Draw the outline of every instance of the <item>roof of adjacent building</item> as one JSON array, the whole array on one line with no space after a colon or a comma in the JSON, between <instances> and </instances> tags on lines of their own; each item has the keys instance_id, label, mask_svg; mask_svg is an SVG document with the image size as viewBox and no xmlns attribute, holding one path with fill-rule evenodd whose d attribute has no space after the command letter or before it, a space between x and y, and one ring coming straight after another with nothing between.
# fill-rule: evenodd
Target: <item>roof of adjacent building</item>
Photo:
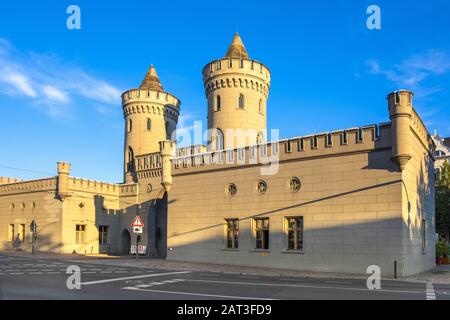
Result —
<instances>
[{"instance_id":1,"label":"roof of adjacent building","mask_svg":"<svg viewBox=\"0 0 450 320\"><path fill-rule=\"evenodd\" d=\"M151 65L147 73L140 86L140 88L145 88L159 91L163 91L163 88L161 84L158 76L156 70L153 65Z\"/></svg>"},{"instance_id":2,"label":"roof of adjacent building","mask_svg":"<svg viewBox=\"0 0 450 320\"><path fill-rule=\"evenodd\" d=\"M233 40L227 52L226 57L234 58L238 58L249 59L249 56L246 50L243 42L241 38L237 32L234 36Z\"/></svg>"},{"instance_id":3,"label":"roof of adjacent building","mask_svg":"<svg viewBox=\"0 0 450 320\"><path fill-rule=\"evenodd\" d=\"M443 139L443 144L450 148L450 137L448 137L446 138Z\"/></svg>"}]
</instances>

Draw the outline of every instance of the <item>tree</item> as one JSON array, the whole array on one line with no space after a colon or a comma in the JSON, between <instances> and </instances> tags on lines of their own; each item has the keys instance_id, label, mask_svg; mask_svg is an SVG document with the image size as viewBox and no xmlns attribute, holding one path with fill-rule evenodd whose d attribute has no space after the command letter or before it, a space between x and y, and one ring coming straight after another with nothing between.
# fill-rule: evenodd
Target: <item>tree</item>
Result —
<instances>
[{"instance_id":1,"label":"tree","mask_svg":"<svg viewBox=\"0 0 450 320\"><path fill-rule=\"evenodd\" d=\"M438 233L448 239L450 231L450 164L446 160L441 169L441 173L438 181L436 187L436 229Z\"/></svg>"}]
</instances>

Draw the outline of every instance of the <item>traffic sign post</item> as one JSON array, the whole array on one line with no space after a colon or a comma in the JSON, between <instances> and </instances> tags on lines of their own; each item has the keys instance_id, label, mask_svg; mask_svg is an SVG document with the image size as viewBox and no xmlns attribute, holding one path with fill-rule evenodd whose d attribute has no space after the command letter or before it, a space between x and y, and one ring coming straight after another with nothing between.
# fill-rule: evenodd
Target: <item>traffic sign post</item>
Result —
<instances>
[{"instance_id":1,"label":"traffic sign post","mask_svg":"<svg viewBox=\"0 0 450 320\"><path fill-rule=\"evenodd\" d=\"M137 215L133 221L134 222L130 225L133 227L133 233L137 234L136 235L136 261L138 261L139 251L139 243L141 239L141 235L143 232L143 230L144 224L139 215Z\"/></svg>"}]
</instances>

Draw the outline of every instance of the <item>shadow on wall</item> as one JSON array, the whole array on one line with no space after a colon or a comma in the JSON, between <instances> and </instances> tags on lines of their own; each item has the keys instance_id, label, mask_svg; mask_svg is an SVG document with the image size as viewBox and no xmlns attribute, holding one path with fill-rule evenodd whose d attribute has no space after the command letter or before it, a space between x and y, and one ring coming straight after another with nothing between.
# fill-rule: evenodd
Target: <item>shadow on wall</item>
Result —
<instances>
[{"instance_id":1,"label":"shadow on wall","mask_svg":"<svg viewBox=\"0 0 450 320\"><path fill-rule=\"evenodd\" d=\"M115 255L130 255L130 246L135 244L135 235L133 234L131 224L138 213L145 225L142 237L141 244L147 246L147 256L165 257L167 252L167 195L162 199L155 199L144 202L140 204L130 204L120 211L124 213L108 214L105 210L104 197L96 195L94 200L95 206L95 224L97 228L101 225L108 225L108 245L103 247L100 244L100 252Z\"/></svg>"},{"instance_id":2,"label":"shadow on wall","mask_svg":"<svg viewBox=\"0 0 450 320\"><path fill-rule=\"evenodd\" d=\"M43 252L47 252L60 253L63 246L61 242L56 243L52 240L50 236L45 234L45 226L43 226L42 229L38 229L38 235L35 249L38 253L39 251ZM14 242L4 241L2 244L2 248L6 248L6 250L17 250L17 249L29 252L31 252L32 248L31 237L31 233L26 232L25 241L21 241L19 246L16 239Z\"/></svg>"}]
</instances>

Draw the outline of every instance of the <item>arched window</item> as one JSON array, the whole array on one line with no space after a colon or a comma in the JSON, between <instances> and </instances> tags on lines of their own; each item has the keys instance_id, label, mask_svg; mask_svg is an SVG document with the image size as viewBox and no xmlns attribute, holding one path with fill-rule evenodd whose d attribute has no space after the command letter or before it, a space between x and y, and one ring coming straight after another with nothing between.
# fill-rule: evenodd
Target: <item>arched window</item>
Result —
<instances>
[{"instance_id":1,"label":"arched window","mask_svg":"<svg viewBox=\"0 0 450 320\"><path fill-rule=\"evenodd\" d=\"M221 99L220 95L217 95L216 100L216 111L220 111L221 109Z\"/></svg>"},{"instance_id":2,"label":"arched window","mask_svg":"<svg viewBox=\"0 0 450 320\"><path fill-rule=\"evenodd\" d=\"M224 136L222 130L219 128L215 128L217 129L213 129L211 133L211 140L210 138L211 143L211 147L214 151L223 150L224 148Z\"/></svg>"},{"instance_id":3,"label":"arched window","mask_svg":"<svg viewBox=\"0 0 450 320\"><path fill-rule=\"evenodd\" d=\"M133 172L134 170L134 152L132 148L130 146L128 152L128 156L127 171L129 172Z\"/></svg>"},{"instance_id":4,"label":"arched window","mask_svg":"<svg viewBox=\"0 0 450 320\"><path fill-rule=\"evenodd\" d=\"M264 136L263 132L259 132L256 138L256 143L258 144L262 144L264 141Z\"/></svg>"},{"instance_id":5,"label":"arched window","mask_svg":"<svg viewBox=\"0 0 450 320\"><path fill-rule=\"evenodd\" d=\"M263 101L261 98L259 101L259 112L260 114L264 114L264 110Z\"/></svg>"},{"instance_id":6,"label":"arched window","mask_svg":"<svg viewBox=\"0 0 450 320\"><path fill-rule=\"evenodd\" d=\"M238 103L238 107L241 109L243 109L245 105L245 99L243 94L240 94L239 96Z\"/></svg>"},{"instance_id":7,"label":"arched window","mask_svg":"<svg viewBox=\"0 0 450 320\"><path fill-rule=\"evenodd\" d=\"M147 131L151 131L151 119L149 118L147 118L147 123L146 127Z\"/></svg>"},{"instance_id":8,"label":"arched window","mask_svg":"<svg viewBox=\"0 0 450 320\"><path fill-rule=\"evenodd\" d=\"M166 134L166 139L169 140L171 139L171 133L169 129L170 124L169 121L167 121L165 122Z\"/></svg>"},{"instance_id":9,"label":"arched window","mask_svg":"<svg viewBox=\"0 0 450 320\"><path fill-rule=\"evenodd\" d=\"M132 130L132 120L130 119L129 118L128 123L127 132L131 132Z\"/></svg>"}]
</instances>

